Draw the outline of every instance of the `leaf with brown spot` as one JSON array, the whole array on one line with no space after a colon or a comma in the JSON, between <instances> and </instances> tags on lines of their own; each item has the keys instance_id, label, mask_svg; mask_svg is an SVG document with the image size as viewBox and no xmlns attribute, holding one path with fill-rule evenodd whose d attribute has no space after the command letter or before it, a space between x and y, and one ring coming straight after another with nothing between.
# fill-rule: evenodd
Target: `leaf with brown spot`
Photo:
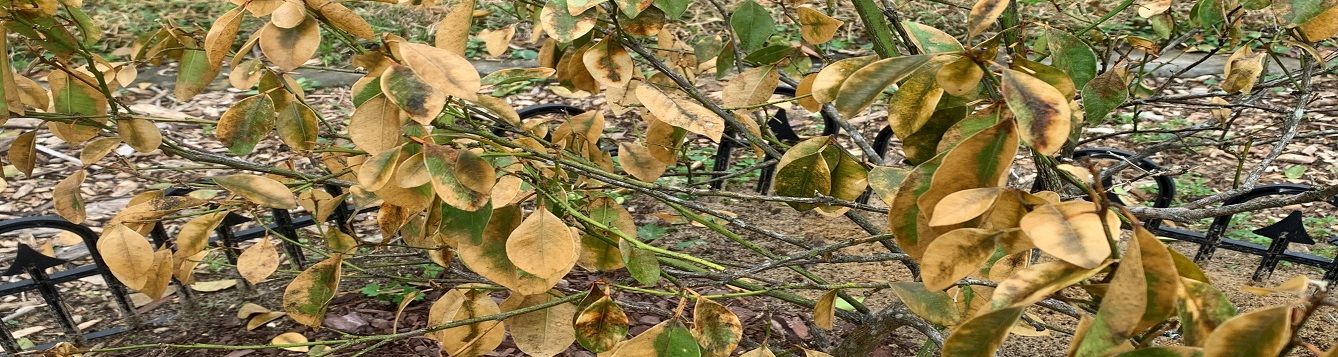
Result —
<instances>
[{"instance_id":1,"label":"leaf with brown spot","mask_svg":"<svg viewBox=\"0 0 1338 357\"><path fill-rule=\"evenodd\" d=\"M409 114L410 118L424 125L430 125L442 110L447 99L446 94L436 90L407 66L395 64L388 67L380 78L380 88L390 101Z\"/></svg>"},{"instance_id":2,"label":"leaf with brown spot","mask_svg":"<svg viewBox=\"0 0 1338 357\"><path fill-rule=\"evenodd\" d=\"M294 209L298 207L296 197L283 183L266 177L247 174L234 174L234 175L215 177L213 180L222 187L250 201L266 207L285 209Z\"/></svg>"},{"instance_id":3,"label":"leaf with brown spot","mask_svg":"<svg viewBox=\"0 0 1338 357\"><path fill-rule=\"evenodd\" d=\"M1017 71L1005 69L1002 78L1002 91L1008 106L1017 120L1020 130L1022 140L1043 155L1054 155L1062 148L1069 135L1072 117L1068 99L1052 86L1036 78Z\"/></svg>"},{"instance_id":4,"label":"leaf with brown spot","mask_svg":"<svg viewBox=\"0 0 1338 357\"><path fill-rule=\"evenodd\" d=\"M248 97L239 101L222 114L218 122L215 132L222 144L228 147L229 151L235 155L247 155L253 152L257 143L265 137L274 126L275 114L274 103L270 97L262 94Z\"/></svg>"},{"instance_id":5,"label":"leaf with brown spot","mask_svg":"<svg viewBox=\"0 0 1338 357\"><path fill-rule=\"evenodd\" d=\"M400 42L400 51L404 62L428 84L439 91L448 95L472 101L477 99L476 93L481 87L479 74L471 63L460 55L443 49L426 45L407 42Z\"/></svg>"},{"instance_id":6,"label":"leaf with brown spot","mask_svg":"<svg viewBox=\"0 0 1338 357\"><path fill-rule=\"evenodd\" d=\"M1232 54L1224 65L1224 71L1225 77L1221 84L1222 89L1228 93L1250 93L1263 71L1263 67L1266 54L1261 52L1255 52L1248 46L1243 46Z\"/></svg>"},{"instance_id":7,"label":"leaf with brown spot","mask_svg":"<svg viewBox=\"0 0 1338 357\"><path fill-rule=\"evenodd\" d=\"M329 258L313 265L297 275L286 287L283 299L283 307L286 313L296 322L311 327L320 327L328 307L329 301L336 295L341 277L343 254L335 254Z\"/></svg>"},{"instance_id":8,"label":"leaf with brown spot","mask_svg":"<svg viewBox=\"0 0 1338 357\"><path fill-rule=\"evenodd\" d=\"M318 21L303 12L304 20L290 28L282 28L271 22L261 29L259 35L259 45L262 51L271 62L285 71L291 71L298 68L315 54L321 41L321 37Z\"/></svg>"},{"instance_id":9,"label":"leaf with brown spot","mask_svg":"<svg viewBox=\"0 0 1338 357\"><path fill-rule=\"evenodd\" d=\"M1237 309L1220 290L1207 283L1182 277L1181 282L1182 289L1178 291L1177 309L1180 322L1180 329L1184 337L1184 344L1190 346L1204 346L1210 335L1216 328L1236 315Z\"/></svg>"},{"instance_id":10,"label":"leaf with brown spot","mask_svg":"<svg viewBox=\"0 0 1338 357\"><path fill-rule=\"evenodd\" d=\"M53 207L59 215L72 223L77 224L83 223L87 216L81 191L81 187L86 177L87 172L81 169L76 171L56 184L51 192Z\"/></svg>"},{"instance_id":11,"label":"leaf with brown spot","mask_svg":"<svg viewBox=\"0 0 1338 357\"><path fill-rule=\"evenodd\" d=\"M611 87L625 87L634 75L634 63L628 51L613 37L606 37L605 39L589 47L582 55L581 59L585 68L599 84Z\"/></svg>"}]
</instances>

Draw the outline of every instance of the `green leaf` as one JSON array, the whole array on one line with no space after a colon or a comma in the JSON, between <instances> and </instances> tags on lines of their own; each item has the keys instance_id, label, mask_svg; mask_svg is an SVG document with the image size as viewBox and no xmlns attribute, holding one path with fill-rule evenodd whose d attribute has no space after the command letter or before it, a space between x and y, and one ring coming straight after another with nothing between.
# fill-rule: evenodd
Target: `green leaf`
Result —
<instances>
[{"instance_id":1,"label":"green leaf","mask_svg":"<svg viewBox=\"0 0 1338 357\"><path fill-rule=\"evenodd\" d=\"M1140 349L1119 354L1115 357L1198 357L1203 356L1203 351L1201 348L1180 346L1160 346L1155 347Z\"/></svg>"},{"instance_id":2,"label":"green leaf","mask_svg":"<svg viewBox=\"0 0 1338 357\"><path fill-rule=\"evenodd\" d=\"M1185 293L1177 300L1177 309L1185 345L1192 346L1203 346L1208 339L1209 334L1221 324L1236 315L1237 310L1222 292L1208 283L1190 279L1181 279Z\"/></svg>"},{"instance_id":3,"label":"green leaf","mask_svg":"<svg viewBox=\"0 0 1338 357\"><path fill-rule=\"evenodd\" d=\"M656 337L653 344L656 352L656 356L669 357L692 357L701 356L701 350L691 333L682 322L677 319L672 319L668 323L662 333Z\"/></svg>"},{"instance_id":4,"label":"green leaf","mask_svg":"<svg viewBox=\"0 0 1338 357\"><path fill-rule=\"evenodd\" d=\"M942 53L961 52L965 48L954 37L939 29L926 25L909 21L902 21L914 44L924 53L930 54L935 53Z\"/></svg>"},{"instance_id":5,"label":"green leaf","mask_svg":"<svg viewBox=\"0 0 1338 357\"><path fill-rule=\"evenodd\" d=\"M833 144L832 137L819 137L807 140L793 147L783 156L778 164L774 186L777 195L792 197L802 197L811 198L819 195L830 196L846 200L853 200L863 193L867 185L867 172L850 154ZM817 208L836 210L843 212L842 207L832 208L812 204L788 202L791 207L801 211ZM828 211L829 215L839 213L835 211Z\"/></svg>"},{"instance_id":6,"label":"green leaf","mask_svg":"<svg viewBox=\"0 0 1338 357\"><path fill-rule=\"evenodd\" d=\"M760 49L749 54L745 57L745 61L761 64L773 64L792 55L797 49L790 45L785 44L773 45Z\"/></svg>"},{"instance_id":7,"label":"green leaf","mask_svg":"<svg viewBox=\"0 0 1338 357\"><path fill-rule=\"evenodd\" d=\"M1062 70L1073 80L1075 87L1082 88L1097 74L1097 57L1091 48L1081 39L1073 35L1058 29L1050 28L1046 33L1047 44L1050 51L1053 66Z\"/></svg>"},{"instance_id":8,"label":"green leaf","mask_svg":"<svg viewBox=\"0 0 1338 357\"><path fill-rule=\"evenodd\" d=\"M685 13L688 7L692 2L694 0L654 0L653 5L663 11L668 19L678 19Z\"/></svg>"},{"instance_id":9,"label":"green leaf","mask_svg":"<svg viewBox=\"0 0 1338 357\"><path fill-rule=\"evenodd\" d=\"M266 95L256 95L240 100L221 115L216 128L216 133L221 143L228 147L229 151L235 155L246 155L251 153L259 141L265 137L274 126L275 110L273 101Z\"/></svg>"},{"instance_id":10,"label":"green leaf","mask_svg":"<svg viewBox=\"0 0 1338 357\"><path fill-rule=\"evenodd\" d=\"M1299 179L1303 176L1307 169L1307 167L1303 166L1293 166L1288 168L1284 171L1284 175L1289 179Z\"/></svg>"},{"instance_id":11,"label":"green leaf","mask_svg":"<svg viewBox=\"0 0 1338 357\"><path fill-rule=\"evenodd\" d=\"M730 27L738 39L741 49L745 52L751 52L762 47L775 31L776 23L767 10L752 0L748 0L739 5L730 17Z\"/></svg>"},{"instance_id":12,"label":"green leaf","mask_svg":"<svg viewBox=\"0 0 1338 357\"><path fill-rule=\"evenodd\" d=\"M1305 23L1316 17L1329 8L1336 5L1331 1L1319 0L1277 0L1273 2L1273 10L1289 27Z\"/></svg>"},{"instance_id":13,"label":"green leaf","mask_svg":"<svg viewBox=\"0 0 1338 357\"><path fill-rule=\"evenodd\" d=\"M924 284L913 282L897 282L890 285L891 290L912 312L930 322L940 326L953 326L958 324L963 318L958 310L957 302L948 293L941 291L932 291L925 288Z\"/></svg>"},{"instance_id":14,"label":"green leaf","mask_svg":"<svg viewBox=\"0 0 1338 357\"><path fill-rule=\"evenodd\" d=\"M1107 115L1124 103L1129 98L1128 83L1124 67L1117 67L1102 74L1087 83L1082 90L1082 100L1085 120L1088 124L1095 125L1102 123Z\"/></svg>"},{"instance_id":15,"label":"green leaf","mask_svg":"<svg viewBox=\"0 0 1338 357\"><path fill-rule=\"evenodd\" d=\"M188 49L183 51L174 93L178 101L186 101L203 91L218 75L221 69L210 64L205 51L197 49Z\"/></svg>"},{"instance_id":16,"label":"green leaf","mask_svg":"<svg viewBox=\"0 0 1338 357\"><path fill-rule=\"evenodd\" d=\"M292 103L279 113L275 125L277 131L282 141L293 149L306 151L314 149L318 136L318 114L305 103L300 101Z\"/></svg>"},{"instance_id":17,"label":"green leaf","mask_svg":"<svg viewBox=\"0 0 1338 357\"><path fill-rule=\"evenodd\" d=\"M643 285L649 286L653 286L659 282L661 270L659 262L656 256L651 252L647 250L639 248L627 240L619 240L619 249L621 253L623 262L633 278Z\"/></svg>"},{"instance_id":18,"label":"green leaf","mask_svg":"<svg viewBox=\"0 0 1338 357\"><path fill-rule=\"evenodd\" d=\"M341 276L342 260L343 255L337 254L332 257L310 267L296 276L284 291L283 308L290 318L304 325L315 327L320 326L327 309L329 302L337 292Z\"/></svg>"}]
</instances>

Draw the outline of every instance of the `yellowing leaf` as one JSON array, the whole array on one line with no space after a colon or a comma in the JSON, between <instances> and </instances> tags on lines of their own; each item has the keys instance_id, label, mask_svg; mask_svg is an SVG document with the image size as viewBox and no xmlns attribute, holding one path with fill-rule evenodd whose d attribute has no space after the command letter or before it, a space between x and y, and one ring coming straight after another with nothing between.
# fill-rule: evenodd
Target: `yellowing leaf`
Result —
<instances>
[{"instance_id":1,"label":"yellowing leaf","mask_svg":"<svg viewBox=\"0 0 1338 357\"><path fill-rule=\"evenodd\" d=\"M472 101L477 98L476 93L481 86L479 75L471 63L460 55L443 49L426 45L407 42L400 42L400 51L404 61L415 72L434 88L448 95Z\"/></svg>"},{"instance_id":2,"label":"yellowing leaf","mask_svg":"<svg viewBox=\"0 0 1338 357\"><path fill-rule=\"evenodd\" d=\"M1009 1L997 0L978 0L975 5L971 8L967 21L968 37L973 37L979 34L992 25L1009 5Z\"/></svg>"},{"instance_id":3,"label":"yellowing leaf","mask_svg":"<svg viewBox=\"0 0 1338 357\"><path fill-rule=\"evenodd\" d=\"M265 137L274 126L275 110L274 103L268 95L255 95L240 100L221 115L216 128L216 134L221 142L235 155L247 155L253 151L257 143Z\"/></svg>"},{"instance_id":4,"label":"yellowing leaf","mask_svg":"<svg viewBox=\"0 0 1338 357\"><path fill-rule=\"evenodd\" d=\"M900 282L891 284L891 289L895 294L912 312L930 322L942 326L953 326L961 322L962 317L953 296L943 291L933 291L926 289L925 284L912 282Z\"/></svg>"},{"instance_id":5,"label":"yellowing leaf","mask_svg":"<svg viewBox=\"0 0 1338 357\"><path fill-rule=\"evenodd\" d=\"M1292 335L1292 306L1275 306L1244 314L1226 321L1209 335L1204 346L1204 357L1247 356L1275 356L1281 353L1289 343Z\"/></svg>"},{"instance_id":6,"label":"yellowing leaf","mask_svg":"<svg viewBox=\"0 0 1338 357\"><path fill-rule=\"evenodd\" d=\"M629 322L628 318L621 308L611 299L606 295L587 305L575 318L574 325L576 329L576 340L583 347L592 352L601 353L611 350L627 334Z\"/></svg>"},{"instance_id":7,"label":"yellowing leaf","mask_svg":"<svg viewBox=\"0 0 1338 357\"><path fill-rule=\"evenodd\" d=\"M553 356L563 352L575 341L575 330L573 318L578 312L577 307L570 303L563 303L548 308L510 317L506 321L510 328L510 336L520 350L532 356L544 357ZM513 311L517 309L548 303L561 298L562 294L555 292L532 295L511 294L500 306L502 311Z\"/></svg>"},{"instance_id":8,"label":"yellowing leaf","mask_svg":"<svg viewBox=\"0 0 1338 357\"><path fill-rule=\"evenodd\" d=\"M441 21L436 24L435 46L451 53L461 56L465 55L465 51L469 41L469 36L475 4L474 0L456 0L450 2L444 9L446 14Z\"/></svg>"},{"instance_id":9,"label":"yellowing leaf","mask_svg":"<svg viewBox=\"0 0 1338 357\"><path fill-rule=\"evenodd\" d=\"M1015 307L1024 307L1047 298L1050 294L1077 283L1094 275L1104 268L1105 264L1089 270L1063 261L1053 261L1030 266L1018 271L999 283L992 296L991 306L996 309Z\"/></svg>"},{"instance_id":10,"label":"yellowing leaf","mask_svg":"<svg viewBox=\"0 0 1338 357\"><path fill-rule=\"evenodd\" d=\"M424 162L432 178L430 182L434 192L446 203L461 210L472 211L480 209L487 203L492 186L496 182L494 170L486 161L469 151L463 151L440 145L424 145Z\"/></svg>"},{"instance_id":11,"label":"yellowing leaf","mask_svg":"<svg viewBox=\"0 0 1338 357\"><path fill-rule=\"evenodd\" d=\"M1019 318L1023 310L1022 306L992 311L972 318L956 328L945 340L942 353L945 356L985 357L994 356L995 352L1008 334L1010 329Z\"/></svg>"},{"instance_id":12,"label":"yellowing leaf","mask_svg":"<svg viewBox=\"0 0 1338 357\"><path fill-rule=\"evenodd\" d=\"M271 344L278 345L300 344L309 342L309 340L302 334L295 332L287 332L274 337L271 341ZM285 350L297 352L307 352L310 348L307 346L295 346L293 347L281 347Z\"/></svg>"},{"instance_id":13,"label":"yellowing leaf","mask_svg":"<svg viewBox=\"0 0 1338 357\"><path fill-rule=\"evenodd\" d=\"M653 156L649 149L642 145L634 143L621 142L619 145L619 151L618 160L623 169L637 179L648 182L655 182L667 169L667 165L661 162Z\"/></svg>"},{"instance_id":14,"label":"yellowing leaf","mask_svg":"<svg viewBox=\"0 0 1338 357\"><path fill-rule=\"evenodd\" d=\"M308 0L308 5L316 8L316 12L320 13L322 17L331 22L331 24L343 30L356 37L367 40L375 40L375 33L373 27L362 17L338 2L332 1L320 1L320 6L312 5L318 1Z\"/></svg>"},{"instance_id":15,"label":"yellowing leaf","mask_svg":"<svg viewBox=\"0 0 1338 357\"><path fill-rule=\"evenodd\" d=\"M182 54L179 67L179 72L173 94L177 97L177 101L185 101L192 98L204 90L217 77L221 70L221 64L210 62L206 50L194 49L185 49Z\"/></svg>"},{"instance_id":16,"label":"yellowing leaf","mask_svg":"<svg viewBox=\"0 0 1338 357\"><path fill-rule=\"evenodd\" d=\"M840 86L839 93L836 97L834 105L842 117L852 118L870 106L880 93L893 84L909 75L914 71L929 61L934 55L912 55L884 59L869 64L854 72Z\"/></svg>"},{"instance_id":17,"label":"yellowing leaf","mask_svg":"<svg viewBox=\"0 0 1338 357\"><path fill-rule=\"evenodd\" d=\"M155 251L151 258L152 264L147 273L147 278L143 288L139 290L150 298L156 300L160 299L167 294L173 274L172 256L172 252L167 246Z\"/></svg>"},{"instance_id":18,"label":"yellowing leaf","mask_svg":"<svg viewBox=\"0 0 1338 357\"><path fill-rule=\"evenodd\" d=\"M813 99L819 103L829 103L835 100L843 83L853 74L859 69L872 62L875 58L871 56L864 56L862 57L855 57L839 60L828 65L816 74L811 89L813 95Z\"/></svg>"},{"instance_id":19,"label":"yellowing leaf","mask_svg":"<svg viewBox=\"0 0 1338 357\"><path fill-rule=\"evenodd\" d=\"M506 334L506 330L502 321L485 321L446 329L434 333L430 336L442 343L443 352L451 356L462 355L476 356L490 352L502 342ZM435 323L470 319L500 314L501 310L495 301L486 293L490 290L474 289L477 284L467 284L457 288L466 289L463 294L463 302L457 312L451 317L444 321L439 320Z\"/></svg>"},{"instance_id":20,"label":"yellowing leaf","mask_svg":"<svg viewBox=\"0 0 1338 357\"><path fill-rule=\"evenodd\" d=\"M609 37L593 45L583 53L581 59L585 68L600 84L611 87L625 87L634 75L634 63L628 51L613 37Z\"/></svg>"},{"instance_id":21,"label":"yellowing leaf","mask_svg":"<svg viewBox=\"0 0 1338 357\"><path fill-rule=\"evenodd\" d=\"M293 320L306 326L315 327L320 326L328 307L328 303L336 295L341 277L343 254L335 254L330 258L315 264L296 276L285 289L283 301L283 308Z\"/></svg>"},{"instance_id":22,"label":"yellowing leaf","mask_svg":"<svg viewBox=\"0 0 1338 357\"><path fill-rule=\"evenodd\" d=\"M280 262L280 258L277 250L267 235L259 242L244 250L237 258L237 265L239 273L242 277L253 285L258 284L263 281L275 272L279 266Z\"/></svg>"},{"instance_id":23,"label":"yellowing leaf","mask_svg":"<svg viewBox=\"0 0 1338 357\"><path fill-rule=\"evenodd\" d=\"M447 99L446 94L435 89L408 67L396 64L390 66L381 74L380 88L389 100L401 109L408 113L411 118L423 125L430 125L432 121L442 110Z\"/></svg>"},{"instance_id":24,"label":"yellowing leaf","mask_svg":"<svg viewBox=\"0 0 1338 357\"><path fill-rule=\"evenodd\" d=\"M922 276L926 289L934 291L943 290L951 286L959 280L982 268L996 249L993 243L995 237L999 234L989 230L972 228L961 228L949 232L938 237L929 244L925 251L922 261Z\"/></svg>"},{"instance_id":25,"label":"yellowing leaf","mask_svg":"<svg viewBox=\"0 0 1338 357\"><path fill-rule=\"evenodd\" d=\"M696 357L701 355L700 347L693 338L689 330L676 317L660 323L622 344L611 356L616 357L640 357L644 356L659 357Z\"/></svg>"},{"instance_id":26,"label":"yellowing leaf","mask_svg":"<svg viewBox=\"0 0 1338 357\"><path fill-rule=\"evenodd\" d=\"M1004 190L997 187L984 187L980 188L963 190L954 192L945 196L935 205L933 214L929 226L943 226L961 223L976 218L987 211L993 206L996 199Z\"/></svg>"},{"instance_id":27,"label":"yellowing leaf","mask_svg":"<svg viewBox=\"0 0 1338 357\"><path fill-rule=\"evenodd\" d=\"M983 69L971 58L963 56L946 64L936 72L937 83L947 94L955 96L962 96L976 90L980 81L983 77L984 73ZM995 0L981 0L982 3Z\"/></svg>"},{"instance_id":28,"label":"yellowing leaf","mask_svg":"<svg viewBox=\"0 0 1338 357\"><path fill-rule=\"evenodd\" d=\"M1099 212L1106 215L1106 222L1112 225L1108 232L1096 210L1096 204L1084 201L1071 201L1048 205L1041 205L1021 218L1020 226L1035 245L1043 251L1060 259L1078 266L1089 269L1097 267L1110 256L1111 252L1107 237L1107 232L1118 238L1118 218L1113 211Z\"/></svg>"},{"instance_id":29,"label":"yellowing leaf","mask_svg":"<svg viewBox=\"0 0 1338 357\"><path fill-rule=\"evenodd\" d=\"M727 357L736 349L743 332L741 321L734 313L724 306L714 301L699 296L694 308L693 335L702 349L702 357Z\"/></svg>"},{"instance_id":30,"label":"yellowing leaf","mask_svg":"<svg viewBox=\"0 0 1338 357\"><path fill-rule=\"evenodd\" d=\"M741 107L755 106L768 102L779 82L780 70L775 66L762 66L748 69L728 81L722 91L723 103L726 107L736 108Z\"/></svg>"},{"instance_id":31,"label":"yellowing leaf","mask_svg":"<svg viewBox=\"0 0 1338 357\"><path fill-rule=\"evenodd\" d=\"M147 153L158 149L162 142L163 138L160 131L150 120L136 118L117 120L117 127L119 136L129 145L137 151L143 153Z\"/></svg>"},{"instance_id":32,"label":"yellowing leaf","mask_svg":"<svg viewBox=\"0 0 1338 357\"><path fill-rule=\"evenodd\" d=\"M1248 292L1259 295L1268 295L1277 293L1288 294L1301 294L1307 291L1310 282L1309 278L1303 275L1298 275L1272 288L1268 288L1251 286L1242 286L1241 289Z\"/></svg>"},{"instance_id":33,"label":"yellowing leaf","mask_svg":"<svg viewBox=\"0 0 1338 357\"><path fill-rule=\"evenodd\" d=\"M154 249L143 235L122 225L108 225L97 242L97 250L111 272L122 284L131 289L138 290L143 288L147 282L154 262Z\"/></svg>"},{"instance_id":34,"label":"yellowing leaf","mask_svg":"<svg viewBox=\"0 0 1338 357\"><path fill-rule=\"evenodd\" d=\"M565 224L556 216L541 207L524 220L511 234L506 243L507 255L518 268L535 275L546 278L565 275L574 265L577 259L576 241Z\"/></svg>"},{"instance_id":35,"label":"yellowing leaf","mask_svg":"<svg viewBox=\"0 0 1338 357\"><path fill-rule=\"evenodd\" d=\"M1002 78L1002 91L1009 108L1013 113L1019 125L1022 140L1043 155L1053 155L1059 151L1067 139L1070 131L1072 117L1068 99L1052 86L1034 77L1012 70L1004 70Z\"/></svg>"},{"instance_id":36,"label":"yellowing leaf","mask_svg":"<svg viewBox=\"0 0 1338 357\"><path fill-rule=\"evenodd\" d=\"M52 191L52 197L53 207L59 215L72 223L77 224L83 223L86 218L86 213L81 191L81 186L87 175L86 171L79 169L56 184Z\"/></svg>"},{"instance_id":37,"label":"yellowing leaf","mask_svg":"<svg viewBox=\"0 0 1338 357\"><path fill-rule=\"evenodd\" d=\"M36 161L36 146L35 142L36 136L36 131L27 131L18 135L11 144L8 150L8 156L10 163L14 165L17 169L29 177L31 177Z\"/></svg>"},{"instance_id":38,"label":"yellowing leaf","mask_svg":"<svg viewBox=\"0 0 1338 357\"><path fill-rule=\"evenodd\" d=\"M667 93L652 85L639 85L636 90L636 96L646 108L660 121L709 138L718 143L725 129L724 119L705 107L677 92Z\"/></svg>"},{"instance_id":39,"label":"yellowing leaf","mask_svg":"<svg viewBox=\"0 0 1338 357\"><path fill-rule=\"evenodd\" d=\"M834 19L810 7L798 7L796 10L801 28L800 31L801 37L807 42L815 45L824 43L832 39L839 28L845 22Z\"/></svg>"},{"instance_id":40,"label":"yellowing leaf","mask_svg":"<svg viewBox=\"0 0 1338 357\"><path fill-rule=\"evenodd\" d=\"M1266 54L1261 52L1255 52L1248 46L1243 46L1231 55L1224 66L1225 77L1221 84L1222 89L1229 93L1249 93L1262 73Z\"/></svg>"},{"instance_id":41,"label":"yellowing leaf","mask_svg":"<svg viewBox=\"0 0 1338 357\"><path fill-rule=\"evenodd\" d=\"M480 31L477 37L484 41L486 49L490 56L494 57L498 57L505 53L515 33L515 26L508 26L503 28L495 30L486 30Z\"/></svg>"},{"instance_id":42,"label":"yellowing leaf","mask_svg":"<svg viewBox=\"0 0 1338 357\"><path fill-rule=\"evenodd\" d=\"M295 150L314 150L318 135L318 114L304 102L295 102L290 104L281 111L276 119L275 126L281 140Z\"/></svg>"},{"instance_id":43,"label":"yellowing leaf","mask_svg":"<svg viewBox=\"0 0 1338 357\"><path fill-rule=\"evenodd\" d=\"M813 321L816 326L825 329L830 330L834 327L835 307L835 302L839 290L831 290L826 293L815 303L813 315Z\"/></svg>"},{"instance_id":44,"label":"yellowing leaf","mask_svg":"<svg viewBox=\"0 0 1338 357\"><path fill-rule=\"evenodd\" d=\"M248 200L266 207L285 209L294 209L298 207L296 197L284 184L270 178L247 174L233 174L235 175L223 176L214 178L215 182L224 188L237 194Z\"/></svg>"},{"instance_id":45,"label":"yellowing leaf","mask_svg":"<svg viewBox=\"0 0 1338 357\"><path fill-rule=\"evenodd\" d=\"M281 28L292 28L302 23L306 18L306 11L305 6L302 1L285 0L271 15L270 22Z\"/></svg>"},{"instance_id":46,"label":"yellowing leaf","mask_svg":"<svg viewBox=\"0 0 1338 357\"><path fill-rule=\"evenodd\" d=\"M266 57L283 71L291 71L298 68L315 54L321 41L319 22L302 11L303 21L289 28L285 28L278 26L273 22L268 23L259 33L259 45Z\"/></svg>"},{"instance_id":47,"label":"yellowing leaf","mask_svg":"<svg viewBox=\"0 0 1338 357\"><path fill-rule=\"evenodd\" d=\"M396 106L384 95L379 94L366 101L356 109L350 118L349 131L350 140L359 148L374 154L400 146L402 128L407 122L407 116L400 116L401 110Z\"/></svg>"}]
</instances>

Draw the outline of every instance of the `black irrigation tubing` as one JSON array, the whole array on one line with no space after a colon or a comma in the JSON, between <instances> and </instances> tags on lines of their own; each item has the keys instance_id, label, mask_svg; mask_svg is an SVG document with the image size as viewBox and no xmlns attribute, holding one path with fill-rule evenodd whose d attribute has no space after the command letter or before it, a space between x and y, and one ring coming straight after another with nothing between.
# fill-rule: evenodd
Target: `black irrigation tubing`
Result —
<instances>
[{"instance_id":1,"label":"black irrigation tubing","mask_svg":"<svg viewBox=\"0 0 1338 357\"><path fill-rule=\"evenodd\" d=\"M134 329L143 324L130 301L126 288L111 274L96 247L98 235L87 227L55 216L18 218L0 222L0 234L21 230L47 228L68 231L78 235L88 248L94 263L46 275L43 269L68 263L62 260L44 256L27 246L21 245L12 265L0 275L29 275L29 279L0 285L0 297L38 289L51 311L76 342L107 336ZM1253 231L1273 241L1267 246L1223 237L1235 215L1215 216L1207 234L1163 226L1161 220L1149 220L1143 225L1155 234L1199 245L1196 261L1209 260L1217 249L1227 249L1263 257L1252 278L1257 281L1271 274L1278 263L1284 261L1316 267L1326 271L1325 280L1338 280L1338 260L1287 250L1290 243L1316 244L1301 225L1301 212L1296 211L1279 223ZM126 320L126 325L85 334L72 324L56 285L99 274L107 284L111 294ZM223 245L228 260L235 263L239 243L266 236L272 232L295 240L299 229L318 224L312 215L293 216L288 210L274 209L269 212L273 222L238 231L235 226L259 220L229 212L209 241ZM1161 208L1171 207L1175 194L1175 183L1153 160L1143 158L1131 163L1142 178L1151 177L1158 191L1151 206ZM1228 200L1223 205L1237 204L1261 197L1298 194L1312 190L1310 186L1293 184L1264 185ZM728 132L717 148L713 173L728 172L731 149L749 146L733 132ZM562 104L543 104L517 110L522 120L542 115L558 114L571 116L585 113L584 109ZM796 141L801 139L791 126L786 111L780 109L766 121L776 139ZM347 205L339 205L326 221L342 231L351 232L352 218L359 214L376 211L375 207L356 211ZM1130 160L1135 154L1127 151L1107 148L1075 150L1074 159ZM300 269L306 266L305 255L300 246L283 243L291 264ZM6 327L0 323L0 345L7 354L22 351ZM172 246L162 222L157 222L149 235L157 246ZM890 128L882 128L872 146L885 154L893 138ZM757 189L762 195L768 191L775 166L762 167ZM822 135L835 135L839 130L833 118L825 116ZM327 185L320 187L335 197L343 193L340 187ZM166 190L165 195L186 195L191 189L178 188ZM793 96L794 88L778 87L775 94ZM1102 182L1105 187L1114 188L1112 175L1103 175ZM189 288L179 285L184 303L189 303ZM1120 196L1105 192L1110 200L1124 204ZM166 321L174 316L164 316L149 322ZM1338 237L1322 237L1321 242L1338 240ZM614 148L603 148L612 155L618 154ZM859 202L867 202L870 195L866 192ZM1338 206L1338 195L1328 203ZM493 132L501 134L506 131L499 127ZM48 343L37 348L47 348L55 343ZM712 186L718 188L721 182L713 182Z\"/></svg>"}]
</instances>

